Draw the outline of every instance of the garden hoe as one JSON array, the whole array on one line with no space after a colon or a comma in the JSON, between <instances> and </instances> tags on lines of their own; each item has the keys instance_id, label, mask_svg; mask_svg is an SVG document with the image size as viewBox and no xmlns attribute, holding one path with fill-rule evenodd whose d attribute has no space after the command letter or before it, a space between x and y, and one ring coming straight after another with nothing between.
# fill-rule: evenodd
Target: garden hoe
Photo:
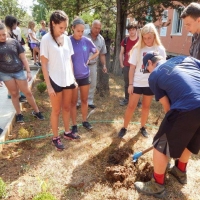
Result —
<instances>
[{"instance_id":1,"label":"garden hoe","mask_svg":"<svg viewBox=\"0 0 200 200\"><path fill-rule=\"evenodd\" d=\"M145 154L146 153L150 151L155 147L152 146L150 147L149 148L144 150L144 151L134 153L133 156L133 161L134 163L137 162L138 158Z\"/></svg>"}]
</instances>

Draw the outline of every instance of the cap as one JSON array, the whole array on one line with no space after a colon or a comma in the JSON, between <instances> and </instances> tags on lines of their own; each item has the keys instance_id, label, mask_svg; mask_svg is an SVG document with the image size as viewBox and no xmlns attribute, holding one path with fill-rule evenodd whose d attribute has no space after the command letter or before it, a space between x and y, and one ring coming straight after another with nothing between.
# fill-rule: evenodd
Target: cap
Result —
<instances>
[{"instance_id":1,"label":"cap","mask_svg":"<svg viewBox=\"0 0 200 200\"><path fill-rule=\"evenodd\" d=\"M143 57L143 61L144 69L143 73L149 73L148 69L147 71L148 64L148 60L151 60L153 57L158 56L159 56L159 54L155 52L151 51L149 52Z\"/></svg>"}]
</instances>

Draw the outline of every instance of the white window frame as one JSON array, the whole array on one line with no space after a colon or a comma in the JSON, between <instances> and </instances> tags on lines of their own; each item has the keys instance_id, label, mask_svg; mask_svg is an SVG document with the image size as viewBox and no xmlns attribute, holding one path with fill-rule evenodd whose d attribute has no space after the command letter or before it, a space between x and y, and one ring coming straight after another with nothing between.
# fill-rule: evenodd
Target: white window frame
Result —
<instances>
[{"instance_id":1,"label":"white window frame","mask_svg":"<svg viewBox=\"0 0 200 200\"><path fill-rule=\"evenodd\" d=\"M168 20L168 10L164 10L162 14L162 22L167 22Z\"/></svg>"},{"instance_id":2,"label":"white window frame","mask_svg":"<svg viewBox=\"0 0 200 200\"><path fill-rule=\"evenodd\" d=\"M180 35L180 36L182 35L183 21L180 17L181 12L180 12L176 9L174 9L173 15L173 19L172 26L171 35ZM177 29L181 30L178 32ZM177 27L180 26L179 28Z\"/></svg>"}]
</instances>

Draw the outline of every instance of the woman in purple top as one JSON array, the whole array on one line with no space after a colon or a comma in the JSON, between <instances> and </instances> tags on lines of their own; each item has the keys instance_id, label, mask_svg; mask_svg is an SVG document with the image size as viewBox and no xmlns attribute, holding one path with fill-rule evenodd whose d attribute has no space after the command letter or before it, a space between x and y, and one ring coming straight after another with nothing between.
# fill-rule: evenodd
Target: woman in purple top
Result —
<instances>
[{"instance_id":1,"label":"woman in purple top","mask_svg":"<svg viewBox=\"0 0 200 200\"><path fill-rule=\"evenodd\" d=\"M90 85L89 76L90 71L88 65L89 61L92 60L98 56L99 52L91 40L83 36L84 29L85 25L83 20L79 18L78 18L73 21L72 25L73 35L71 36L70 37L74 51L74 54L72 55L72 59L74 70L74 75L77 83L80 89L81 106L82 118L82 125L88 130L92 129L92 126L86 121L87 119L88 107L88 102L87 104L88 99L89 85ZM77 116L76 106L78 98L78 88L73 90L72 104L71 110L72 124L73 122L72 131L74 133L78 132L77 131L76 115Z\"/></svg>"}]
</instances>

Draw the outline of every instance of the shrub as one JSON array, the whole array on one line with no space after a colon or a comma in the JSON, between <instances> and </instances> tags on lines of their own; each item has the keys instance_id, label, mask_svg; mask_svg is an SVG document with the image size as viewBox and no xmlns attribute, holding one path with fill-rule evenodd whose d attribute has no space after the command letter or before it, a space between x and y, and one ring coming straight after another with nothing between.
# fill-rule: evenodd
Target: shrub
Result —
<instances>
[{"instance_id":1,"label":"shrub","mask_svg":"<svg viewBox=\"0 0 200 200\"><path fill-rule=\"evenodd\" d=\"M40 74L39 75L40 80L44 81L44 76L42 73Z\"/></svg>"},{"instance_id":2,"label":"shrub","mask_svg":"<svg viewBox=\"0 0 200 200\"><path fill-rule=\"evenodd\" d=\"M33 137L34 136L34 132L33 131L29 131L22 127L21 127L18 132L18 137L21 138L26 138Z\"/></svg>"},{"instance_id":3,"label":"shrub","mask_svg":"<svg viewBox=\"0 0 200 200\"><path fill-rule=\"evenodd\" d=\"M38 91L41 93L43 93L46 89L47 88L46 83L42 82L43 83L39 83L37 86Z\"/></svg>"},{"instance_id":4,"label":"shrub","mask_svg":"<svg viewBox=\"0 0 200 200\"><path fill-rule=\"evenodd\" d=\"M6 193L6 185L4 181L3 182L2 178L0 178L0 198L1 198L5 197Z\"/></svg>"},{"instance_id":5,"label":"shrub","mask_svg":"<svg viewBox=\"0 0 200 200\"><path fill-rule=\"evenodd\" d=\"M56 199L51 193L47 192L42 192L44 193L41 193L35 196L32 200L56 200Z\"/></svg>"}]
</instances>

